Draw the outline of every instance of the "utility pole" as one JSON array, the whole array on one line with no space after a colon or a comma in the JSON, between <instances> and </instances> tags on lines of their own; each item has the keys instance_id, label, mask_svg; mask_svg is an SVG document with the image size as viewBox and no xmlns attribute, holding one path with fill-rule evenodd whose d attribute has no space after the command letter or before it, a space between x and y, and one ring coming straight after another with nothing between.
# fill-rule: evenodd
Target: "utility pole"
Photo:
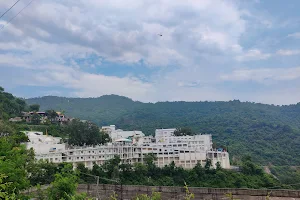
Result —
<instances>
[{"instance_id":1,"label":"utility pole","mask_svg":"<svg viewBox=\"0 0 300 200\"><path fill-rule=\"evenodd\" d=\"M97 176L97 180L96 189L97 196L96 200L98 200L99 192L99 176Z\"/></svg>"},{"instance_id":2,"label":"utility pole","mask_svg":"<svg viewBox=\"0 0 300 200\"><path fill-rule=\"evenodd\" d=\"M96 183L96 194L97 192L96 196L96 200L99 200L98 196L99 198L99 178L101 177L94 175L89 174L81 172L79 173L83 174L94 177L94 179L95 177L97 182Z\"/></svg>"}]
</instances>

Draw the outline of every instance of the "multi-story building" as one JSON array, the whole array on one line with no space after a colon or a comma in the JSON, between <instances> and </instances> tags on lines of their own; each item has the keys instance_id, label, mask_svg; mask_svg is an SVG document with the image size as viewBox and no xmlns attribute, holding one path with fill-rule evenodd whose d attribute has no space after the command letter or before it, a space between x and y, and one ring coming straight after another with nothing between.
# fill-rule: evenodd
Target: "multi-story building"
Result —
<instances>
[{"instance_id":1,"label":"multi-story building","mask_svg":"<svg viewBox=\"0 0 300 200\"><path fill-rule=\"evenodd\" d=\"M144 137L145 135L141 132L143 131L125 131L121 129L116 129L115 125L112 125L108 126L103 126L101 129L101 131L103 131L107 133L110 137L113 143L116 140L122 138L134 137L135 138Z\"/></svg>"},{"instance_id":2,"label":"multi-story building","mask_svg":"<svg viewBox=\"0 0 300 200\"><path fill-rule=\"evenodd\" d=\"M119 130L119 135L110 134L114 136L113 143L108 143L104 145L80 147L76 146L68 147L59 140L49 136L45 136L40 133L36 134L35 132L27 132L30 141L27 145L29 149L31 147L35 150L37 159L41 159L56 163L65 162L73 163L74 167L79 163L84 163L87 168L92 168L94 162L99 165L112 158L117 154L123 162L133 164L138 162L143 163L145 158L148 154L154 154L157 158L154 163L160 168L173 162L177 165L187 169L192 168L198 163L200 163L204 166L207 159L211 159L213 167L215 167L218 161L222 168L230 169L229 156L228 152L221 150L216 150L212 148L212 139L211 135L178 136L174 136L175 129L157 129L155 132L155 137L149 136L145 136L142 134L137 134L133 131L129 135L129 132L125 133L126 137L121 135ZM47 143L43 148L41 147L43 143ZM39 140L40 136L44 139ZM112 130L111 133L115 131L117 130Z\"/></svg>"}]
</instances>

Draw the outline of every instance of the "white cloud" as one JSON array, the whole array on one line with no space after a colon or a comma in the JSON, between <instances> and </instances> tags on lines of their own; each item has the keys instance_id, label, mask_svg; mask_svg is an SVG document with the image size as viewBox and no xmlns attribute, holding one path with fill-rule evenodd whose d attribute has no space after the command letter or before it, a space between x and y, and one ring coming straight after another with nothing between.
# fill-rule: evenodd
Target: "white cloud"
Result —
<instances>
[{"instance_id":1,"label":"white cloud","mask_svg":"<svg viewBox=\"0 0 300 200\"><path fill-rule=\"evenodd\" d=\"M219 73L228 71L242 61L263 60L269 59L271 55L253 44L254 49L245 50L241 37L247 35L253 22L266 25L271 29L274 25L270 20L258 17L249 10L242 9L237 1L209 0L156 0L148 1L130 0L126 1L120 0L75 0L44 0L34 2L26 9L9 25L1 31L0 44L0 72L9 67L26 72L23 80L20 72L18 81L12 81L11 84L42 86L47 87L55 86L55 89L50 88L48 93L60 94L57 88L66 88L72 91L72 95L81 97L98 96L105 94L118 94L145 101L168 100L228 100L234 97L233 92L216 88L215 84L225 80L252 80L261 81L267 78L274 80L292 80L297 79L297 70L286 73L284 69L274 72L270 69L252 70L237 70L230 74L225 74L220 77ZM142 61L156 73L138 75L128 69L128 73L136 76L123 75L119 77L110 75L97 73L97 67L108 61L114 63L119 66L125 63L124 67ZM10 12L11 17L27 3L25 0L19 2L17 7ZM6 8L11 5L6 1L0 1L0 8ZM95 56L90 63L91 55ZM284 54L283 50L277 54ZM82 59L81 63L75 62ZM268 73L274 74L269 77Z\"/></svg>"},{"instance_id":2,"label":"white cloud","mask_svg":"<svg viewBox=\"0 0 300 200\"><path fill-rule=\"evenodd\" d=\"M287 50L280 49L282 50L278 50L277 53L279 55L285 56L298 55L300 54L300 50L289 50L285 49Z\"/></svg>"},{"instance_id":3,"label":"white cloud","mask_svg":"<svg viewBox=\"0 0 300 200\"><path fill-rule=\"evenodd\" d=\"M288 37L291 37L296 39L300 39L300 32L295 32L297 33L288 34Z\"/></svg>"},{"instance_id":4,"label":"white cloud","mask_svg":"<svg viewBox=\"0 0 300 200\"><path fill-rule=\"evenodd\" d=\"M201 53L210 54L206 49L209 48L212 55L216 51L221 51L224 53L236 52L241 48L238 41L239 37L245 30L245 23L238 8L235 4L219 0L212 2L207 0L199 2L193 1L170 0L138 1L133 0L125 3L119 0L113 0L109 2L103 1L88 0L74 1L51 1L47 1L36 2L23 12L21 17L16 18L13 24L8 26L13 30L5 30L2 34L16 33L19 31L18 37L10 36L12 40L19 42L19 37L22 32L23 39L30 38L34 38L46 42L66 45L68 43L94 49L100 55L108 60L133 63L143 59L149 64L158 65L168 65L174 63L178 63L184 65L185 61L182 64L181 57L185 57L192 61ZM158 37L157 33L162 33L164 37ZM0 5L7 6L8 5L0 2ZM2 42L7 42L3 37ZM169 52L164 54L161 52Z\"/></svg>"},{"instance_id":5,"label":"white cloud","mask_svg":"<svg viewBox=\"0 0 300 200\"><path fill-rule=\"evenodd\" d=\"M233 71L231 74L225 74L221 75L221 79L223 80L230 81L250 81L264 82L268 83L271 81L288 81L298 79L300 78L300 67L295 67L293 68L271 68L251 69L242 69Z\"/></svg>"},{"instance_id":6,"label":"white cloud","mask_svg":"<svg viewBox=\"0 0 300 200\"><path fill-rule=\"evenodd\" d=\"M256 49L252 49L248 51L243 54L238 56L235 58L239 61L248 61L259 60L263 60L267 59L271 57L271 54L266 53L262 53L260 50Z\"/></svg>"}]
</instances>

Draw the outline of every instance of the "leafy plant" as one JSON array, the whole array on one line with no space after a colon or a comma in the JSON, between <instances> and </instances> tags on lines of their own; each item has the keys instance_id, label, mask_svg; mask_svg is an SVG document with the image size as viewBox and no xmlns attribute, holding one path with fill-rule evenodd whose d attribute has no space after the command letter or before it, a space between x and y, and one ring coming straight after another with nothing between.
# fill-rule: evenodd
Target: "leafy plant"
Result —
<instances>
[{"instance_id":1,"label":"leafy plant","mask_svg":"<svg viewBox=\"0 0 300 200\"><path fill-rule=\"evenodd\" d=\"M133 197L133 200L161 200L162 198L161 199L161 194L160 192L156 192L153 190L150 196L146 194L141 194L137 195L134 199Z\"/></svg>"},{"instance_id":2,"label":"leafy plant","mask_svg":"<svg viewBox=\"0 0 300 200\"><path fill-rule=\"evenodd\" d=\"M184 182L185 194L184 200L190 200L195 198L194 194L190 192L187 184L185 183L187 182Z\"/></svg>"}]
</instances>

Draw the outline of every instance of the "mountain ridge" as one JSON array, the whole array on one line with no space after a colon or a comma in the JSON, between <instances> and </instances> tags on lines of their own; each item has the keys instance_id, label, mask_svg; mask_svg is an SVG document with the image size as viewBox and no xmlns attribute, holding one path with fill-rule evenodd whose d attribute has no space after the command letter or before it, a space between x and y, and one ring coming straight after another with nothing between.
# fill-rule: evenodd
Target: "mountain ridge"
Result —
<instances>
[{"instance_id":1,"label":"mountain ridge","mask_svg":"<svg viewBox=\"0 0 300 200\"><path fill-rule=\"evenodd\" d=\"M246 102L240 102L239 100L210 102L206 101L202 102L183 102L185 101L169 102L143 103L124 97L116 95L105 95L104 97L94 98L80 98L48 97L29 99L25 100L29 104L39 104L42 110L51 109L64 110L66 114L70 116L93 121L99 126L113 124L125 130L141 130L148 135L153 134L156 128L183 127L190 127L195 133L205 133L212 134L214 140L218 146L223 146L229 148L233 161L238 159L247 154L251 155L253 159L261 164L292 165L300 165L300 158L295 149L300 149L300 104L278 106L266 104Z\"/></svg>"}]
</instances>

